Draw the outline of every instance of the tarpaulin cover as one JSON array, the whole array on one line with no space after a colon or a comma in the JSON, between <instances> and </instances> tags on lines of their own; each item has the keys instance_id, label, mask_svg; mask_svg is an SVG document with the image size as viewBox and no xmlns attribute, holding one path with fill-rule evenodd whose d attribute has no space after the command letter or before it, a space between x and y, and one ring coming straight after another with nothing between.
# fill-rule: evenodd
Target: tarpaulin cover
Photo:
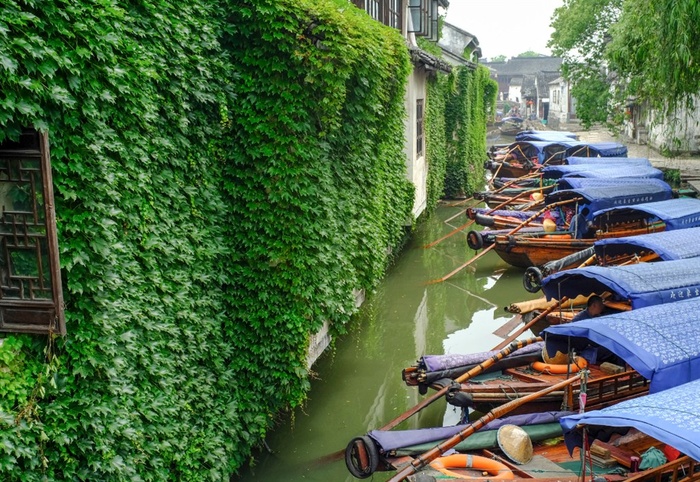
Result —
<instances>
[{"instance_id":1,"label":"tarpaulin cover","mask_svg":"<svg viewBox=\"0 0 700 482\"><path fill-rule=\"evenodd\" d=\"M565 159L565 163L569 165L592 164L602 165L619 164L623 164L627 166L652 166L651 162L646 158L613 157L607 157L603 158L599 157L578 157L572 156Z\"/></svg>"},{"instance_id":2,"label":"tarpaulin cover","mask_svg":"<svg viewBox=\"0 0 700 482\"><path fill-rule=\"evenodd\" d=\"M579 295L600 294L606 291L612 292L617 299L630 300L634 309L700 297L700 257L656 263L642 263L624 266L612 266L608 267L594 266L573 269L556 273L545 278L542 283L542 289L548 300L565 296L572 299ZM700 313L696 316L700 322Z\"/></svg>"},{"instance_id":3,"label":"tarpaulin cover","mask_svg":"<svg viewBox=\"0 0 700 482\"><path fill-rule=\"evenodd\" d=\"M579 177L598 178L650 178L663 179L663 172L653 167L637 166L633 169L616 164L608 165L602 164L587 164L546 166L543 170L543 174L545 178Z\"/></svg>"},{"instance_id":4,"label":"tarpaulin cover","mask_svg":"<svg viewBox=\"0 0 700 482\"><path fill-rule=\"evenodd\" d=\"M574 132L560 131L546 131L526 130L518 133L515 137L515 141L547 141L564 139L565 140L576 140L578 136Z\"/></svg>"},{"instance_id":5,"label":"tarpaulin cover","mask_svg":"<svg viewBox=\"0 0 700 482\"><path fill-rule=\"evenodd\" d=\"M672 191L661 185L650 183L625 183L620 185L594 186L588 186L584 188L558 190L546 196L546 203L550 204L578 197L583 197L588 209L587 219L592 219L595 212L608 208L623 205L628 205L672 199Z\"/></svg>"},{"instance_id":6,"label":"tarpaulin cover","mask_svg":"<svg viewBox=\"0 0 700 482\"><path fill-rule=\"evenodd\" d=\"M594 213L594 218L609 214L613 215L631 213L645 213L655 217L662 221L666 224L666 230L682 229L700 226L700 199L690 198L680 198L657 202L645 203L621 207L621 206L609 208Z\"/></svg>"},{"instance_id":7,"label":"tarpaulin cover","mask_svg":"<svg viewBox=\"0 0 700 482\"><path fill-rule=\"evenodd\" d=\"M636 178L632 177L626 178L613 178L609 179L603 178L589 178L568 177L561 178L556 181L557 186L555 190L604 187L632 184L638 184L653 185L672 193L672 189L669 184L662 180L654 178Z\"/></svg>"},{"instance_id":8,"label":"tarpaulin cover","mask_svg":"<svg viewBox=\"0 0 700 482\"><path fill-rule=\"evenodd\" d=\"M597 241L594 246L596 255L600 258L607 256L614 256L637 253L641 251L653 251L664 261L692 258L700 256L700 227L691 228L618 238L608 238Z\"/></svg>"},{"instance_id":9,"label":"tarpaulin cover","mask_svg":"<svg viewBox=\"0 0 700 482\"><path fill-rule=\"evenodd\" d=\"M583 441L582 432L576 427L580 424L585 425L589 428L589 444L591 437L597 438L601 427L632 427L680 451L696 461L700 460L700 390L700 381L693 381L664 391L628 400L601 410L564 417L560 421L567 446L572 453L575 446L581 446Z\"/></svg>"},{"instance_id":10,"label":"tarpaulin cover","mask_svg":"<svg viewBox=\"0 0 700 482\"><path fill-rule=\"evenodd\" d=\"M566 157L626 157L628 152L627 146L623 144L611 142L600 142L598 143L581 143L569 147L566 152Z\"/></svg>"},{"instance_id":11,"label":"tarpaulin cover","mask_svg":"<svg viewBox=\"0 0 700 482\"><path fill-rule=\"evenodd\" d=\"M468 425L456 425L445 427L436 427L421 429L384 431L376 430L371 431L367 434L377 442L384 451L389 451L401 447L407 447L424 443L444 440L454 435L466 427ZM495 420L481 428L479 432L495 430L506 424L512 424L520 426L539 425L558 421L563 416L569 415L573 412L543 412L539 413L515 415Z\"/></svg>"},{"instance_id":12,"label":"tarpaulin cover","mask_svg":"<svg viewBox=\"0 0 700 482\"><path fill-rule=\"evenodd\" d=\"M563 159L569 144L566 140L556 141L520 141L510 144L507 149L510 154L521 160L525 158L532 160L534 157L540 163L553 157L558 157Z\"/></svg>"},{"instance_id":13,"label":"tarpaulin cover","mask_svg":"<svg viewBox=\"0 0 700 482\"><path fill-rule=\"evenodd\" d=\"M612 352L621 358L650 382L650 393L663 390L700 378L700 297L667 304L662 304L545 328L546 350L552 356L558 351L567 352L567 345L571 344L581 347L583 342L589 341ZM567 338L574 337L573 341Z\"/></svg>"},{"instance_id":14,"label":"tarpaulin cover","mask_svg":"<svg viewBox=\"0 0 700 482\"><path fill-rule=\"evenodd\" d=\"M491 358L502 350L491 351L469 354L429 355L424 355L419 361L419 365L430 371L437 371L467 365L474 365L479 364ZM538 342L526 346L512 352L509 356L514 357L524 354L537 352L541 352L543 346L543 342Z\"/></svg>"}]
</instances>

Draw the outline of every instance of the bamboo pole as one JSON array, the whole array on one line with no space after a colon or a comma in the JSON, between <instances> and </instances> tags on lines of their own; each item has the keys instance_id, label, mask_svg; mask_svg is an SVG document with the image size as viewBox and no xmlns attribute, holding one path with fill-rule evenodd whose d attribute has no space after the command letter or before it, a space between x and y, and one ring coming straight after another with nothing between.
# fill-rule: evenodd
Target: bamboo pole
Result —
<instances>
[{"instance_id":1,"label":"bamboo pole","mask_svg":"<svg viewBox=\"0 0 700 482\"><path fill-rule=\"evenodd\" d=\"M554 310L561 306L564 303L568 301L568 297L562 297L562 299L542 312L527 323L517 330L502 342L492 349L497 351L515 340L519 336L536 323L545 317Z\"/></svg>"}]
</instances>

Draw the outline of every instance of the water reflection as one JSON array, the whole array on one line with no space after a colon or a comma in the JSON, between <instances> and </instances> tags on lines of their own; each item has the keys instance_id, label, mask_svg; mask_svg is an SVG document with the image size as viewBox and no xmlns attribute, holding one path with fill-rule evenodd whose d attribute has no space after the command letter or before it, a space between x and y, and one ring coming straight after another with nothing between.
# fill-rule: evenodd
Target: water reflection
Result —
<instances>
[{"instance_id":1,"label":"water reflection","mask_svg":"<svg viewBox=\"0 0 700 482\"><path fill-rule=\"evenodd\" d=\"M256 457L255 466L233 480L248 481L353 481L342 459L329 463L317 463L319 458L340 450L354 437L381 426L423 399L416 389L405 386L401 378L401 370L411 365L423 354L470 353L491 349L503 340L492 333L512 317L502 309L511 302L534 298L521 287L522 270L510 268L492 252L444 283L430 284L426 283L451 271L475 254L467 247L464 232L449 238L432 248L424 249L424 245L445 235L453 229L443 221L461 211L464 207L442 207L434 217L421 225L409 245L376 292L370 295L353 322L348 335L337 341L335 349L324 354L314 368L317 372L306 406L281 419L276 429L268 437L267 442L274 454L264 453ZM419 428L457 422L455 416L440 400L406 421L398 428ZM378 473L370 480L383 482L391 477L390 473ZM466 221L463 216L451 223L456 226Z\"/></svg>"}]
</instances>

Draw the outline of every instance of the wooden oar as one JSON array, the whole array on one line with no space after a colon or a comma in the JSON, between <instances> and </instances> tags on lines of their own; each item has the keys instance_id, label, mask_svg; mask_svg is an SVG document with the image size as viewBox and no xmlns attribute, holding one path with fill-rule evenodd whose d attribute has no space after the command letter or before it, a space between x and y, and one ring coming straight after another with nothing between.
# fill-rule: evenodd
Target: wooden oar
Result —
<instances>
[{"instance_id":1,"label":"wooden oar","mask_svg":"<svg viewBox=\"0 0 700 482\"><path fill-rule=\"evenodd\" d=\"M542 340L539 336L520 341L515 341L507 346L499 348L501 350L490 358L453 380L458 383L462 383L483 372L486 368L490 367L513 352L524 347ZM378 429L383 431L390 430L413 415L443 396L449 389L449 385L444 387L432 395Z\"/></svg>"},{"instance_id":2,"label":"wooden oar","mask_svg":"<svg viewBox=\"0 0 700 482\"><path fill-rule=\"evenodd\" d=\"M478 430L488 423L507 414L517 408L552 392L560 390L570 385L581 378L586 370L571 378L565 380L539 391L518 399L509 402L488 412L488 413L466 427L456 434L425 453L418 456L406 467L387 482L398 482L402 481L422 468L473 434Z\"/></svg>"},{"instance_id":3,"label":"wooden oar","mask_svg":"<svg viewBox=\"0 0 700 482\"><path fill-rule=\"evenodd\" d=\"M516 233L534 219L547 210L561 205L577 202L583 199L583 198L578 197L573 199L557 202L545 207L521 223L516 227L507 233L504 236L509 236ZM433 284L445 281L453 276L493 249L497 245L494 243L483 250L478 254L465 263L441 278L429 281L428 284Z\"/></svg>"},{"instance_id":4,"label":"wooden oar","mask_svg":"<svg viewBox=\"0 0 700 482\"><path fill-rule=\"evenodd\" d=\"M425 249L431 248L439 243L444 240L465 229L475 223L475 220L471 220L455 229L446 235L424 246ZM517 199L533 192L537 192L541 190L538 188L536 189L522 192L504 201L495 207L486 212L485 215L490 214L511 202ZM464 213L460 212L452 217L445 221L446 223Z\"/></svg>"},{"instance_id":5,"label":"wooden oar","mask_svg":"<svg viewBox=\"0 0 700 482\"><path fill-rule=\"evenodd\" d=\"M557 303L546 309L527 323L522 326L502 342L492 349L495 350L499 350L511 343L519 336L536 323L545 317L564 303L568 301L568 297L564 296Z\"/></svg>"}]
</instances>

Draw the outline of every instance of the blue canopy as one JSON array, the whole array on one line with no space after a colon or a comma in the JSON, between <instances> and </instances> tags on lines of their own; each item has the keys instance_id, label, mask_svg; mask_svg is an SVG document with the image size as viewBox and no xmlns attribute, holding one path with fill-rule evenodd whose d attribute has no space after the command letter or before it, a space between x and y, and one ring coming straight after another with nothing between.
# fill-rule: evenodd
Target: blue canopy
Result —
<instances>
[{"instance_id":1,"label":"blue canopy","mask_svg":"<svg viewBox=\"0 0 700 482\"><path fill-rule=\"evenodd\" d=\"M556 180L557 190L575 189L584 188L594 188L616 186L631 184L653 185L672 193L672 189L670 185L664 181L654 178L614 178L610 179L602 178L589 178L567 177Z\"/></svg>"},{"instance_id":2,"label":"blue canopy","mask_svg":"<svg viewBox=\"0 0 700 482\"><path fill-rule=\"evenodd\" d=\"M698 322L700 310L700 296L675 303L658 305L545 328L546 351L551 357L558 351L566 353L569 346L584 348L591 342L610 351L621 358L650 382L650 392L661 391L689 381L700 379L700 326ZM578 353L585 355L590 349Z\"/></svg>"},{"instance_id":3,"label":"blue canopy","mask_svg":"<svg viewBox=\"0 0 700 482\"><path fill-rule=\"evenodd\" d=\"M551 166L546 166L543 170L544 178L580 177L599 178L628 178L632 177L639 178L652 178L663 179L663 172L653 167L635 166L633 170L624 165L614 164L608 165L603 162L599 164L557 165Z\"/></svg>"},{"instance_id":4,"label":"blue canopy","mask_svg":"<svg viewBox=\"0 0 700 482\"><path fill-rule=\"evenodd\" d=\"M700 256L700 227L691 228L626 237L601 239L595 243L594 248L596 254L600 259L606 256L614 256L644 251L651 251L655 253L664 261L692 258Z\"/></svg>"},{"instance_id":5,"label":"blue canopy","mask_svg":"<svg viewBox=\"0 0 700 482\"><path fill-rule=\"evenodd\" d=\"M700 296L700 258L685 259L666 261L662 263L642 263L624 266L592 266L561 271L545 278L542 283L542 289L545 295L549 299L565 296L572 299L579 295L599 294L610 290L616 299L631 300L632 309L679 301Z\"/></svg>"},{"instance_id":6,"label":"blue canopy","mask_svg":"<svg viewBox=\"0 0 700 482\"><path fill-rule=\"evenodd\" d=\"M607 208L594 213L594 218L599 218L606 215L611 215L644 214L655 217L662 221L666 224L666 230L686 229L685 228L700 226L700 199L690 198L680 198L654 202Z\"/></svg>"},{"instance_id":7,"label":"blue canopy","mask_svg":"<svg viewBox=\"0 0 700 482\"><path fill-rule=\"evenodd\" d=\"M655 183L638 182L640 183L629 183L581 187L576 189L564 189L552 192L546 196L546 203L548 204L578 197L583 197L588 208L587 219L592 219L595 212L615 206L637 204L641 202L650 202L671 199L672 192L669 186Z\"/></svg>"},{"instance_id":8,"label":"blue canopy","mask_svg":"<svg viewBox=\"0 0 700 482\"><path fill-rule=\"evenodd\" d=\"M628 400L601 410L564 417L560 421L564 433L566 444L571 454L575 446L582 446L582 434L577 428L578 424L586 425L589 430L589 437L602 438L597 427L633 427L661 442L671 446L695 460L700 462L700 405L697 401L700 397L700 381L693 381L664 391Z\"/></svg>"},{"instance_id":9,"label":"blue canopy","mask_svg":"<svg viewBox=\"0 0 700 482\"><path fill-rule=\"evenodd\" d=\"M545 141L568 140L576 140L578 136L574 133L565 131L546 131L526 130L518 133L515 137L516 141Z\"/></svg>"},{"instance_id":10,"label":"blue canopy","mask_svg":"<svg viewBox=\"0 0 700 482\"><path fill-rule=\"evenodd\" d=\"M623 157L627 156L628 151L627 147L623 144L611 142L600 142L598 143L579 143L568 148L565 157L571 157L575 156L582 157Z\"/></svg>"},{"instance_id":11,"label":"blue canopy","mask_svg":"<svg viewBox=\"0 0 700 482\"><path fill-rule=\"evenodd\" d=\"M607 166L611 164L623 164L627 166L637 166L641 165L645 166L652 167L651 162L646 158L613 157L607 157L603 158L599 157L578 157L572 156L566 158L565 163L569 165L592 164L603 165Z\"/></svg>"},{"instance_id":12,"label":"blue canopy","mask_svg":"<svg viewBox=\"0 0 700 482\"><path fill-rule=\"evenodd\" d=\"M559 159L563 160L566 150L570 145L567 141L562 138L562 140L554 141L518 141L509 145L507 151L518 159L536 159L540 163L555 159Z\"/></svg>"}]
</instances>

